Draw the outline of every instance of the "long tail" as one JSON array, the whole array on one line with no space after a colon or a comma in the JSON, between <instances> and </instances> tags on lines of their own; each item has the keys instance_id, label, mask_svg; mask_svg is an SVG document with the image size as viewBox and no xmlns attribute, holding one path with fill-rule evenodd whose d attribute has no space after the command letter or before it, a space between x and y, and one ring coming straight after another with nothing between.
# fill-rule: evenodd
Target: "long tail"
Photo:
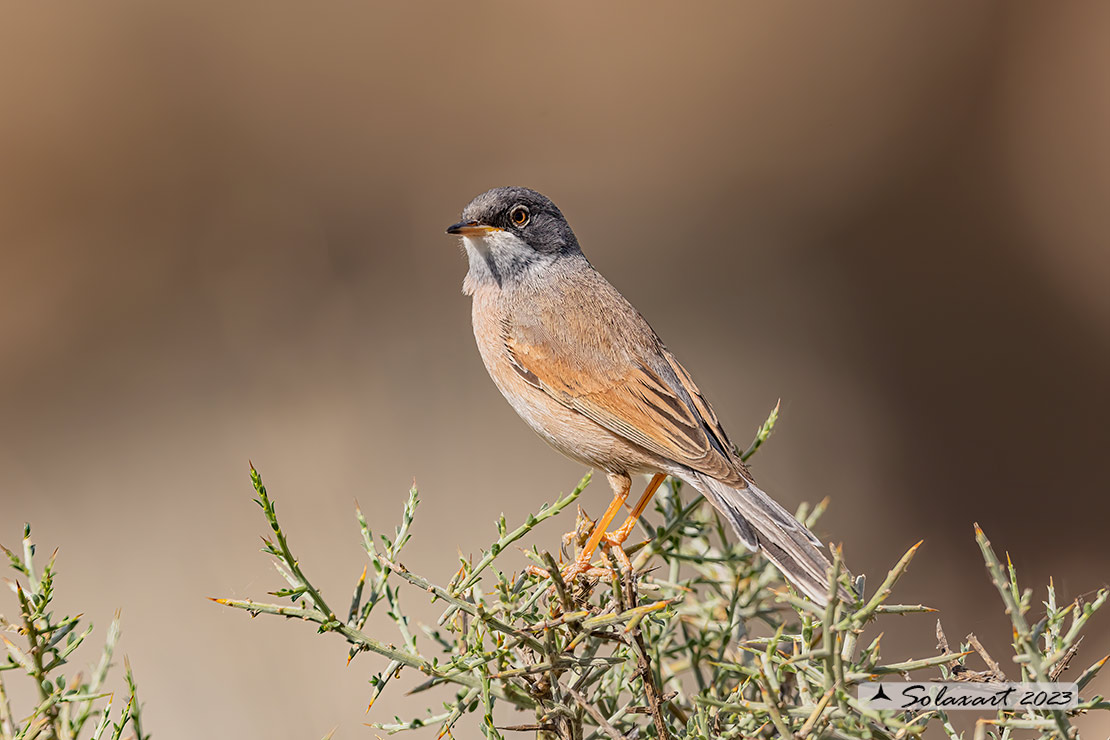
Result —
<instances>
[{"instance_id":1,"label":"long tail","mask_svg":"<svg viewBox=\"0 0 1110 740\"><path fill-rule=\"evenodd\" d=\"M813 601L823 606L828 602L828 572L832 565L823 552L820 540L773 499L753 484L737 489L699 473L683 477L706 497L729 521L740 539L750 550L762 552L799 590ZM841 585L839 595L842 600L852 602L855 598Z\"/></svg>"}]
</instances>

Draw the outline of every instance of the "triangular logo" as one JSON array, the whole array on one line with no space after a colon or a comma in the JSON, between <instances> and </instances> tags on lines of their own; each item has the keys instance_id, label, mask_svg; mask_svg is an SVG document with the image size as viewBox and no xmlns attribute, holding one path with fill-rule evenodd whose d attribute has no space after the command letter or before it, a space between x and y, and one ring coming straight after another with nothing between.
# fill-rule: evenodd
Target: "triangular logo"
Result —
<instances>
[{"instance_id":1,"label":"triangular logo","mask_svg":"<svg viewBox=\"0 0 1110 740\"><path fill-rule=\"evenodd\" d=\"M878 690L872 698L872 701L876 701L880 699L890 701L890 697L884 692L882 684L879 684Z\"/></svg>"}]
</instances>

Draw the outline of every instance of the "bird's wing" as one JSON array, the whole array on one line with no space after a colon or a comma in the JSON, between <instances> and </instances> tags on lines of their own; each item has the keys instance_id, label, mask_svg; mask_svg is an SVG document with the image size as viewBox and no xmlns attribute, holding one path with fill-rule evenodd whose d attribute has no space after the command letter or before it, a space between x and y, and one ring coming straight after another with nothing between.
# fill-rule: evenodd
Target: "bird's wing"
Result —
<instances>
[{"instance_id":1,"label":"bird's wing","mask_svg":"<svg viewBox=\"0 0 1110 740\"><path fill-rule=\"evenodd\" d=\"M596 272L593 286L563 283L549 292L537 310L506 317L503 328L505 346L513 368L532 385L614 433L662 457L725 482L741 484L749 478L712 409L688 374L636 310Z\"/></svg>"}]
</instances>

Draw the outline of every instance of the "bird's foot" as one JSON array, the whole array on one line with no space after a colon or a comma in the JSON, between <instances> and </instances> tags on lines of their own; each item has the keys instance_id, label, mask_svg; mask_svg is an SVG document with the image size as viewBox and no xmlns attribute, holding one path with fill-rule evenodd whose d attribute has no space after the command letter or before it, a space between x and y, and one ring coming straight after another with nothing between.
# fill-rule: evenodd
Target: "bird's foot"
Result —
<instances>
[{"instance_id":1,"label":"bird's foot","mask_svg":"<svg viewBox=\"0 0 1110 740\"><path fill-rule=\"evenodd\" d=\"M576 559L559 569L560 580L567 586L573 586L581 576L592 579L611 578L614 571L608 567L594 564L588 559L584 560ZM525 568L527 574L543 579L551 579L551 574L548 569L535 565Z\"/></svg>"},{"instance_id":2,"label":"bird's foot","mask_svg":"<svg viewBox=\"0 0 1110 740\"><path fill-rule=\"evenodd\" d=\"M614 533L604 533L599 543L599 548L616 560L616 568L614 568L611 561L606 565L592 563L592 553L579 550L575 560L560 568L559 574L564 584L572 587L581 576L592 579L620 580L620 571L631 573L632 565L622 546L624 540L627 536L618 531ZM537 566L530 566L525 570L528 574L547 579L552 577L547 569ZM569 538L577 533L568 533Z\"/></svg>"},{"instance_id":3,"label":"bird's foot","mask_svg":"<svg viewBox=\"0 0 1110 740\"><path fill-rule=\"evenodd\" d=\"M575 529L564 534L561 539L562 551L565 554L568 548L578 556L587 543L595 525L595 521L590 518L579 505L575 523Z\"/></svg>"},{"instance_id":4,"label":"bird's foot","mask_svg":"<svg viewBox=\"0 0 1110 740\"><path fill-rule=\"evenodd\" d=\"M596 549L586 549L595 524L579 507L575 529L563 535L561 542L564 555L567 549L574 549L575 559L559 569L559 576L564 585L572 588L583 578L594 581L588 587L603 579L609 581L621 581L621 573L631 573L632 565L622 546L631 533L635 522L631 519L616 531L600 534ZM535 565L527 567L525 573L543 579L551 579L551 574L548 569ZM597 550L602 550L606 564L595 564L592 557Z\"/></svg>"}]
</instances>

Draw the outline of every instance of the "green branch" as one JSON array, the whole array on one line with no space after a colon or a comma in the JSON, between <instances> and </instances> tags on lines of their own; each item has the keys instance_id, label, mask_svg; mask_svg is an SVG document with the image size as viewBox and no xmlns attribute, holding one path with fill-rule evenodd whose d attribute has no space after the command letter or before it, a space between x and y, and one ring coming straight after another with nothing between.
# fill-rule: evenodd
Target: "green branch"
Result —
<instances>
[{"instance_id":1,"label":"green branch","mask_svg":"<svg viewBox=\"0 0 1110 740\"><path fill-rule=\"evenodd\" d=\"M936 611L919 603L893 603L893 593L921 547L919 541L894 564L873 592L852 604L834 598L848 584L839 548L834 548L827 606L819 606L797 594L770 563L731 541L712 507L702 506L700 496L685 501L681 484L673 481L659 492L645 541L628 545L626 554L602 546L588 576L561 577L552 535L539 537L535 526L562 513L579 497L589 478L511 531L502 516L496 524L497 537L475 562L463 557L453 578L443 585L402 565L398 558L417 512L416 489L411 490L393 539L375 538L361 509L356 512L373 578L365 567L356 581L346 619L338 620L295 560L258 473L252 467L251 478L275 540L266 546L287 584L275 592L289 604L220 599L220 603L250 612L309 622L348 641L352 656L364 651L380 654L389 663L370 680L369 712L406 667L425 676L409 693L454 692L420 718L372 724L389 734L434 725L443 737L468 715L487 738L501 738L502 729L528 730L544 740L592 740L596 738L731 738L755 736L865 738L915 738L936 726L955 733L941 711L897 712L873 709L858 701L857 686L887 676L918 675L924 680L977 673L963 665L976 651L966 650L891 662L881 660L879 626L898 614L901 629L932 631L911 615ZM1075 655L1092 616L1108 599L1103 591L1090 603L1058 606L1050 584L1044 617L1029 623L1031 592L1019 590L1013 564L1002 565L977 529L988 572L1013 623L1015 660L1035 680L1055 680ZM1106 710L1102 697L1082 697L1081 710L1002 712L989 721L1009 740L1016 729L1033 729L1048 737L1071 737L1070 717L1077 712ZM399 590L411 588L447 604L437 622L414 631L400 605ZM551 577L501 570L498 562L508 546L531 536L535 542L525 553ZM363 631L369 613L384 602L404 648ZM505 728L495 725L497 702L533 712L531 720ZM748 458L768 439L779 416L777 404L743 455ZM828 505L825 500L812 509L801 507L798 517L811 527ZM1082 691L1109 659L1104 658L1083 671L1078 680ZM972 636L968 637L986 661L994 663Z\"/></svg>"}]
</instances>

